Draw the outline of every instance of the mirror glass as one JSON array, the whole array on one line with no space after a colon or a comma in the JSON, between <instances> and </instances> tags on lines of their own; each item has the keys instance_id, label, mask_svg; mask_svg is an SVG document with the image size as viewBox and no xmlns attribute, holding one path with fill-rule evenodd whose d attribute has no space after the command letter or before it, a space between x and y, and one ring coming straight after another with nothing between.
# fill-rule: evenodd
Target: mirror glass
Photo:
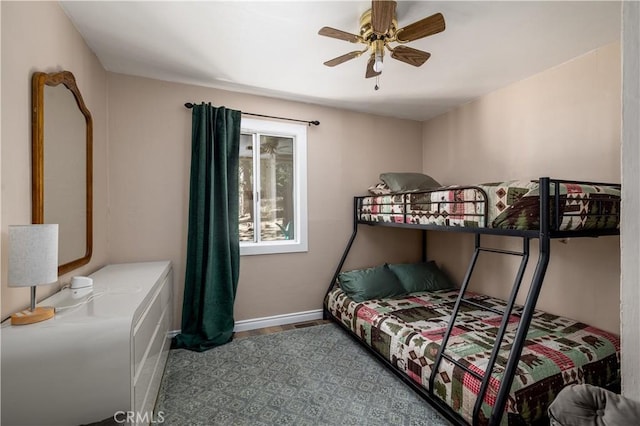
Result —
<instances>
[{"instance_id":1,"label":"mirror glass","mask_svg":"<svg viewBox=\"0 0 640 426\"><path fill-rule=\"evenodd\" d=\"M83 101L72 74L67 72L53 74L35 73L33 77L33 100L34 112L33 137L33 223L59 223L59 271L60 275L89 262L91 255L92 232L91 225L91 160L91 117Z\"/></svg>"}]
</instances>

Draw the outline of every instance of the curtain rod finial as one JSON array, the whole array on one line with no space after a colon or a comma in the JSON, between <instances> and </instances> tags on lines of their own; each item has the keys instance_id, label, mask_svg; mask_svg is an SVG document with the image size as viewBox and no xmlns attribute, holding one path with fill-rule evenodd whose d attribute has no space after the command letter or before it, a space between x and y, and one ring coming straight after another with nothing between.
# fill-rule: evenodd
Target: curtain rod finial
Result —
<instances>
[{"instance_id":1,"label":"curtain rod finial","mask_svg":"<svg viewBox=\"0 0 640 426\"><path fill-rule=\"evenodd\" d=\"M312 124L316 126L320 125L320 122L316 120L314 121L310 121L309 123L309 127Z\"/></svg>"},{"instance_id":2,"label":"curtain rod finial","mask_svg":"<svg viewBox=\"0 0 640 426\"><path fill-rule=\"evenodd\" d=\"M183 105L187 108L191 108L195 105L189 102L188 102Z\"/></svg>"}]
</instances>

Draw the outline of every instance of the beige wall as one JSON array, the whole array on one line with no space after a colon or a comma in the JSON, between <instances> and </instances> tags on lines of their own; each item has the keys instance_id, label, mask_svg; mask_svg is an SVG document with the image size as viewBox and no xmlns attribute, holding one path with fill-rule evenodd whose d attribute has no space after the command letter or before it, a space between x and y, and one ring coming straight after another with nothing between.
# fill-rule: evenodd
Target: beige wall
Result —
<instances>
[{"instance_id":1,"label":"beige wall","mask_svg":"<svg viewBox=\"0 0 640 426\"><path fill-rule=\"evenodd\" d=\"M621 70L620 43L615 43L492 93L423 124L423 170L444 184L466 184L545 176L560 178L620 182ZM551 247L551 260L538 305L540 309L577 319L616 333L620 333L620 242L617 236L596 239L574 239L565 244L553 240ZM461 282L473 245L473 236L431 232L428 237L430 256L443 263L445 269ZM503 257L482 254L478 267L478 279L472 282L472 289L507 298L517 265ZM487 242L497 245L505 244L502 239L487 238ZM521 243L511 240L507 246L519 248ZM537 241L531 248L537 250Z\"/></svg>"},{"instance_id":2,"label":"beige wall","mask_svg":"<svg viewBox=\"0 0 640 426\"><path fill-rule=\"evenodd\" d=\"M92 260L88 265L60 278L60 282L68 282L71 276L93 272L107 262L107 149L106 104L107 98L106 73L99 62L56 2L13 2L1 1L0 5L2 12L2 50L2 134L1 157L2 200L1 204L2 260L2 295L1 318L5 318L12 313L29 305L29 288L7 288L7 225L31 223L31 76L34 71L53 72L67 69L74 74L85 102L93 117L94 135L94 247ZM38 287L38 300L58 290L59 286Z\"/></svg>"},{"instance_id":3,"label":"beige wall","mask_svg":"<svg viewBox=\"0 0 640 426\"><path fill-rule=\"evenodd\" d=\"M321 121L320 126L308 128L308 209L309 251L305 253L246 256L241 257L239 286L235 308L237 320L248 319L320 309L325 291L352 230L352 196L365 193L367 187L376 182L380 172L393 170L415 171L421 169L421 123L357 113L300 103L109 73L109 177L110 195L109 250L111 262L157 259L171 259L175 265L176 323L178 328L182 303L186 242L191 126L191 111L182 106L186 102L210 101L214 104L256 113ZM387 261L415 260L419 257L419 236L416 232L362 229L347 263L346 268L375 265Z\"/></svg>"}]
</instances>

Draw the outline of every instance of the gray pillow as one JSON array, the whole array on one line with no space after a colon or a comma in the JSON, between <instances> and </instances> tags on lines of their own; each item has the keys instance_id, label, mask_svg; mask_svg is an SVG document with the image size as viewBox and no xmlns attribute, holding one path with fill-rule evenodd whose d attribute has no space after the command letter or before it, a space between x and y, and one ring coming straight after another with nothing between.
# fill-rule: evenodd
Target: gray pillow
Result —
<instances>
[{"instance_id":1,"label":"gray pillow","mask_svg":"<svg viewBox=\"0 0 640 426\"><path fill-rule=\"evenodd\" d=\"M441 184L429 176L421 173L401 172L389 172L380 174L380 179L389 187L392 192L396 192L418 190L427 190L441 187Z\"/></svg>"},{"instance_id":2,"label":"gray pillow","mask_svg":"<svg viewBox=\"0 0 640 426\"><path fill-rule=\"evenodd\" d=\"M636 425L640 424L640 403L599 387L586 384L572 384L562 389L548 408L548 413L551 425L556 426L576 426L597 425L609 426Z\"/></svg>"},{"instance_id":3,"label":"gray pillow","mask_svg":"<svg viewBox=\"0 0 640 426\"><path fill-rule=\"evenodd\" d=\"M391 271L387 265L383 265L366 269L350 271L341 273L338 277L341 289L352 299L357 302L362 302L366 300L398 296L407 293L395 274Z\"/></svg>"},{"instance_id":4,"label":"gray pillow","mask_svg":"<svg viewBox=\"0 0 640 426\"><path fill-rule=\"evenodd\" d=\"M437 266L435 262L430 261L425 263L399 264L389 264L389 269L395 273L406 293L440 290L449 289L453 289L454 285L449 279Z\"/></svg>"}]
</instances>

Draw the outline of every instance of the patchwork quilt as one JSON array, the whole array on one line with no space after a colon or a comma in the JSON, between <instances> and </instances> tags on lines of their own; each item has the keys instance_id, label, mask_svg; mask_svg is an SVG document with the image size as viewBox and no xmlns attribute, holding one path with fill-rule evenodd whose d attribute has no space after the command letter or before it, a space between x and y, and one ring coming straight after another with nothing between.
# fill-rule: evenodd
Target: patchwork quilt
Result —
<instances>
[{"instance_id":1,"label":"patchwork quilt","mask_svg":"<svg viewBox=\"0 0 640 426\"><path fill-rule=\"evenodd\" d=\"M606 387L619 381L620 340L618 336L570 319L536 311L529 330L508 399L502 424L507 425L528 424L542 417L557 394L566 384L583 383ZM334 317L413 380L428 389L431 371L459 291L445 290L413 294L399 298L370 300L360 303L353 302L337 285L326 297L325 304ZM480 375L484 374L501 320L500 315L463 304L447 346L447 354ZM443 357L434 384L434 393L471 424L474 406L481 382ZM498 390L521 310L518 306L511 317L504 343L500 351L481 410L479 424L487 424ZM467 297L482 305L503 310L506 302L491 297L467 292Z\"/></svg>"},{"instance_id":2,"label":"patchwork quilt","mask_svg":"<svg viewBox=\"0 0 640 426\"><path fill-rule=\"evenodd\" d=\"M508 182L488 183L472 186L450 186L428 191L419 191L361 197L357 215L361 221L420 224L446 226L487 227L504 229L533 230L539 229L539 185L537 181L506 181ZM564 183L559 185L559 201L560 219L557 225L557 230L615 229L619 228L620 190L614 187ZM550 192L554 194L555 188L553 184Z\"/></svg>"}]
</instances>

